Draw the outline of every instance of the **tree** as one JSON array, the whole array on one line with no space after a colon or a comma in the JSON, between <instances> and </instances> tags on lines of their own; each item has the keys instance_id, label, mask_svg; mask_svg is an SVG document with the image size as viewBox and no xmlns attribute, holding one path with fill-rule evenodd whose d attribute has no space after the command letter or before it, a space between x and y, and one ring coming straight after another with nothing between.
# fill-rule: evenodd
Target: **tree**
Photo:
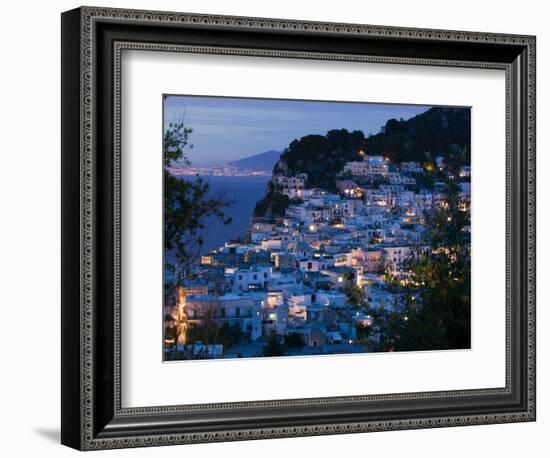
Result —
<instances>
[{"instance_id":1,"label":"tree","mask_svg":"<svg viewBox=\"0 0 550 458\"><path fill-rule=\"evenodd\" d=\"M204 233L207 219L213 217L219 220L224 224L231 224L231 219L222 211L233 203L222 194L213 196L209 191L209 184L200 177L190 180L172 175L169 170L172 166L191 165L185 154L185 148L193 148L189 143L189 139L192 129L185 126L184 122L169 123L163 138L164 192L164 234L165 268L173 273L174 281L168 285L171 295L175 294L183 279L190 274L192 269L201 253L201 249L204 244Z\"/></svg>"},{"instance_id":2,"label":"tree","mask_svg":"<svg viewBox=\"0 0 550 458\"><path fill-rule=\"evenodd\" d=\"M216 343L221 343L224 347L224 352L234 345L239 343L244 338L244 334L238 325L230 325L227 323L223 323L220 328L218 334Z\"/></svg>"},{"instance_id":3,"label":"tree","mask_svg":"<svg viewBox=\"0 0 550 458\"><path fill-rule=\"evenodd\" d=\"M272 333L269 338L268 342L264 347L261 353L261 356L285 356L285 350L284 346L280 342L280 338L276 333Z\"/></svg>"},{"instance_id":4,"label":"tree","mask_svg":"<svg viewBox=\"0 0 550 458\"><path fill-rule=\"evenodd\" d=\"M410 161L417 161L422 162L441 155L446 158L452 153L461 153L463 161L462 165L469 163L470 157L469 147L470 143L470 109L453 107L433 107L428 110L407 120L390 119L378 134L372 135L365 140L365 151L382 153L395 162Z\"/></svg>"},{"instance_id":5,"label":"tree","mask_svg":"<svg viewBox=\"0 0 550 458\"><path fill-rule=\"evenodd\" d=\"M343 292L346 294L348 303L351 305L359 307L366 307L366 303L365 292L363 288L356 285L355 276L354 272L347 272L343 274L344 283L343 288Z\"/></svg>"},{"instance_id":6,"label":"tree","mask_svg":"<svg viewBox=\"0 0 550 458\"><path fill-rule=\"evenodd\" d=\"M286 195L281 193L279 189L270 181L267 186L267 190L264 197L256 203L254 211L254 216L259 217L269 217L273 218L282 217L285 215L286 210L290 204L290 198Z\"/></svg>"},{"instance_id":7,"label":"tree","mask_svg":"<svg viewBox=\"0 0 550 458\"><path fill-rule=\"evenodd\" d=\"M200 341L204 346L205 355L208 355L208 350L210 345L214 345L218 343L218 336L220 329L218 319L218 302L214 300L204 300L197 304L194 304L190 311L192 315L191 318L193 322L188 328L186 337L190 344Z\"/></svg>"},{"instance_id":8,"label":"tree","mask_svg":"<svg viewBox=\"0 0 550 458\"><path fill-rule=\"evenodd\" d=\"M289 347L303 347L305 344L303 339L301 335L295 332L290 332L285 338L285 344Z\"/></svg>"},{"instance_id":9,"label":"tree","mask_svg":"<svg viewBox=\"0 0 550 458\"><path fill-rule=\"evenodd\" d=\"M407 296L405 304L405 316L401 314L384 323L385 342L390 342L395 350L418 350L470 348L470 278L470 245L469 234L465 229L470 223L470 216L459 196L458 187L452 182L447 182L444 204L427 215L426 222L430 237L430 249L428 253L422 253L409 263L409 269L413 272L414 284L407 288Z\"/></svg>"},{"instance_id":10,"label":"tree","mask_svg":"<svg viewBox=\"0 0 550 458\"><path fill-rule=\"evenodd\" d=\"M304 136L299 139L294 139L283 152L273 171L275 175L290 176L305 172L308 176L308 187L320 187L328 190L335 191L335 186L334 182L337 174L341 172L345 163L350 161L362 159L361 153L364 149L365 138L363 132L359 131L350 132L345 129L336 129L328 131L325 135L312 134Z\"/></svg>"}]
</instances>

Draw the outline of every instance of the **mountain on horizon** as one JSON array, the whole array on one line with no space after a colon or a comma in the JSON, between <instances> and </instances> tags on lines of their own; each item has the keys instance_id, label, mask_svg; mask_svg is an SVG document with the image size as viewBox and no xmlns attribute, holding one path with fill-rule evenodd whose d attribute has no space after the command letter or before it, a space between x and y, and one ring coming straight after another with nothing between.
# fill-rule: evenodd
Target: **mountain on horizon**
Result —
<instances>
[{"instance_id":1,"label":"mountain on horizon","mask_svg":"<svg viewBox=\"0 0 550 458\"><path fill-rule=\"evenodd\" d=\"M256 171L265 171L263 170L271 171L276 163L280 159L281 151L271 150L251 156L227 163L227 165L240 168L243 168Z\"/></svg>"}]
</instances>

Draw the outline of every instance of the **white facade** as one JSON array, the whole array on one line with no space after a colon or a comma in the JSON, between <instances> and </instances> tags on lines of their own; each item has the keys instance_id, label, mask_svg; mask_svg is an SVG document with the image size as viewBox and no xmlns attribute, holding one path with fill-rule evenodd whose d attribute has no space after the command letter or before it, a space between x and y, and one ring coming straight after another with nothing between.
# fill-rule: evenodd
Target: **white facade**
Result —
<instances>
[{"instance_id":1,"label":"white facade","mask_svg":"<svg viewBox=\"0 0 550 458\"><path fill-rule=\"evenodd\" d=\"M413 161L409 162L402 162L401 165L401 169L403 172L412 173L422 173L423 169L419 162L416 162Z\"/></svg>"},{"instance_id":2,"label":"white facade","mask_svg":"<svg viewBox=\"0 0 550 458\"><path fill-rule=\"evenodd\" d=\"M380 176L382 177L387 175L389 167L387 160L381 156L365 156L364 161L355 161L346 163L343 168L344 173L349 173L354 176L360 176L364 177L375 176Z\"/></svg>"},{"instance_id":3,"label":"white facade","mask_svg":"<svg viewBox=\"0 0 550 458\"><path fill-rule=\"evenodd\" d=\"M271 274L272 270L271 266L256 266L250 269L234 269L233 273L227 271L230 269L226 269L226 274L231 273L233 282L233 292L246 291L252 288L260 287L262 288L267 286L271 280Z\"/></svg>"},{"instance_id":4,"label":"white facade","mask_svg":"<svg viewBox=\"0 0 550 458\"><path fill-rule=\"evenodd\" d=\"M413 178L402 174L397 172L390 172L389 174L388 172L388 177L390 184L395 185L415 185L417 181Z\"/></svg>"},{"instance_id":5,"label":"white facade","mask_svg":"<svg viewBox=\"0 0 550 458\"><path fill-rule=\"evenodd\" d=\"M293 198L298 196L297 192L304 189L307 181L307 174L297 174L299 175L289 177L283 176L275 176L273 179L276 185L277 185L282 189L282 193L289 195L289 197Z\"/></svg>"},{"instance_id":6,"label":"white facade","mask_svg":"<svg viewBox=\"0 0 550 458\"><path fill-rule=\"evenodd\" d=\"M368 205L385 206L389 205L389 196L388 192L383 190L377 189L367 189L365 192L365 199Z\"/></svg>"},{"instance_id":7,"label":"white facade","mask_svg":"<svg viewBox=\"0 0 550 458\"><path fill-rule=\"evenodd\" d=\"M337 308L345 306L347 298L345 294L339 292L333 291L326 291L322 290L316 292L316 302L321 305L326 306L332 306Z\"/></svg>"},{"instance_id":8,"label":"white facade","mask_svg":"<svg viewBox=\"0 0 550 458\"><path fill-rule=\"evenodd\" d=\"M387 246L383 247L383 251L384 259L391 265L394 270L399 270L402 266L404 261L408 259L412 252L411 248L408 246Z\"/></svg>"},{"instance_id":9,"label":"white facade","mask_svg":"<svg viewBox=\"0 0 550 458\"><path fill-rule=\"evenodd\" d=\"M208 320L215 321L219 323L226 323L231 326L239 326L242 332L250 333L251 340L257 340L262 334L262 327L261 304L250 297L242 296L234 294L227 294L222 296L201 295L188 297L184 309L187 318L190 323L202 324Z\"/></svg>"},{"instance_id":10,"label":"white facade","mask_svg":"<svg viewBox=\"0 0 550 458\"><path fill-rule=\"evenodd\" d=\"M459 176L462 177L471 177L471 167L469 166L462 166L459 171Z\"/></svg>"},{"instance_id":11,"label":"white facade","mask_svg":"<svg viewBox=\"0 0 550 458\"><path fill-rule=\"evenodd\" d=\"M281 239L279 238L274 238L270 239L266 239L261 241L260 245L262 250L279 250L283 247L283 243Z\"/></svg>"}]
</instances>

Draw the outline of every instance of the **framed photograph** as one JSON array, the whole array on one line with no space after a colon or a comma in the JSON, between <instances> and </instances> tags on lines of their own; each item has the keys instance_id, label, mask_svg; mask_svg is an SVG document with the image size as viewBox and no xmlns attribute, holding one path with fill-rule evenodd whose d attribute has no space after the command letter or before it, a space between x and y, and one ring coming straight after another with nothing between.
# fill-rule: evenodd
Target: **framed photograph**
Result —
<instances>
[{"instance_id":1,"label":"framed photograph","mask_svg":"<svg viewBox=\"0 0 550 458\"><path fill-rule=\"evenodd\" d=\"M535 37L515 35L82 7L62 14L62 444L84 450L498 423L535 421Z\"/></svg>"}]
</instances>

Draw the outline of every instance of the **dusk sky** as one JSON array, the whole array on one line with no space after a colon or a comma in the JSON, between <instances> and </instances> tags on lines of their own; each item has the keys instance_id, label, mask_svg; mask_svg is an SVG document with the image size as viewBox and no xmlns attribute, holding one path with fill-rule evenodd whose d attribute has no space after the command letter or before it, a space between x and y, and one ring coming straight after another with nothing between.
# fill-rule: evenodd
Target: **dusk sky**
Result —
<instances>
[{"instance_id":1,"label":"dusk sky","mask_svg":"<svg viewBox=\"0 0 550 458\"><path fill-rule=\"evenodd\" d=\"M387 120L393 118L410 118L427 110L431 106L334 102L321 102L214 97L180 96L166 96L164 106L165 126L170 122L184 120L186 126L193 129L190 140L194 147L186 153L193 165L206 165L221 164L271 150L282 150L294 139L310 134L326 134L327 130L345 128L350 131L361 130L367 135L377 133Z\"/></svg>"}]
</instances>

